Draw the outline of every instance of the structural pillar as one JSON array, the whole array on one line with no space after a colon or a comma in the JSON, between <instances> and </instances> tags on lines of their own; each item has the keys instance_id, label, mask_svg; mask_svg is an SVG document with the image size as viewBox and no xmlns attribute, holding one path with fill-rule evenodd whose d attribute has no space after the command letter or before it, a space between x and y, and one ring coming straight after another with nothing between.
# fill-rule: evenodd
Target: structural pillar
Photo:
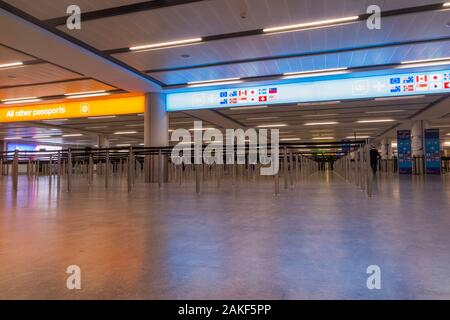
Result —
<instances>
[{"instance_id":1,"label":"structural pillar","mask_svg":"<svg viewBox=\"0 0 450 320\"><path fill-rule=\"evenodd\" d=\"M166 108L166 94L158 93L148 93L145 98L144 129L144 143L145 147L169 147L169 117ZM146 182L157 182L160 177L166 182L168 178L168 158L166 154L161 160L156 149L154 150L152 155L145 158L145 172ZM162 165L162 174L160 174L160 165Z\"/></svg>"},{"instance_id":2,"label":"structural pillar","mask_svg":"<svg viewBox=\"0 0 450 320\"><path fill-rule=\"evenodd\" d=\"M424 130L428 128L429 124L427 121L420 120L412 122L411 135L412 152L413 162L413 172L417 174L424 174Z\"/></svg>"},{"instance_id":3,"label":"structural pillar","mask_svg":"<svg viewBox=\"0 0 450 320\"><path fill-rule=\"evenodd\" d=\"M108 148L110 147L110 143L109 139L107 135L99 135L97 138L97 144L99 148Z\"/></svg>"}]
</instances>

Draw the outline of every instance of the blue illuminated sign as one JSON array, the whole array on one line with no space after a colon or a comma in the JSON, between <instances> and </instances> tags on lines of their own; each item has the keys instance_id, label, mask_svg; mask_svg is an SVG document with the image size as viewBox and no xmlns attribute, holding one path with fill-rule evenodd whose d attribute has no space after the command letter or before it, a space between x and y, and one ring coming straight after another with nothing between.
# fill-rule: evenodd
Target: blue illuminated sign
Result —
<instances>
[{"instance_id":1,"label":"blue illuminated sign","mask_svg":"<svg viewBox=\"0 0 450 320\"><path fill-rule=\"evenodd\" d=\"M425 158L426 174L441 174L441 167L440 144L440 138L439 129L426 129L424 134L425 138Z\"/></svg>"},{"instance_id":2,"label":"blue illuminated sign","mask_svg":"<svg viewBox=\"0 0 450 320\"><path fill-rule=\"evenodd\" d=\"M398 154L398 165L400 174L412 174L412 167L411 134L411 130L399 130L397 132Z\"/></svg>"},{"instance_id":3,"label":"blue illuminated sign","mask_svg":"<svg viewBox=\"0 0 450 320\"><path fill-rule=\"evenodd\" d=\"M318 80L311 82L294 83L243 88L175 93L167 93L167 111L173 111L218 108L238 107L307 102L318 102L338 100L365 99L373 98L444 93L450 93L450 70L428 72L395 74L391 75L356 77L344 79L324 80Z\"/></svg>"}]
</instances>

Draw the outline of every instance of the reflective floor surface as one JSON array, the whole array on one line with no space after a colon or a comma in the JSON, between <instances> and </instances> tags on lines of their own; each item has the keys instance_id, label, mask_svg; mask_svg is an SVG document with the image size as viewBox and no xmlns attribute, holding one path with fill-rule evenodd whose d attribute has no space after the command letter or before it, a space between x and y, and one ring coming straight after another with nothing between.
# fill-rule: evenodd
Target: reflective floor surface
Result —
<instances>
[{"instance_id":1,"label":"reflective floor surface","mask_svg":"<svg viewBox=\"0 0 450 320\"><path fill-rule=\"evenodd\" d=\"M47 177L28 183L26 177L20 177L18 195L13 194L9 178L0 179L0 299L380 299L450 299L450 177L410 178L377 177L373 198L369 199L364 193L331 173L315 175L297 184L293 190L282 190L281 195L275 198L273 183L242 181L236 187L225 181L219 189L213 182L205 186L201 195L196 195L194 185L169 184L160 189L154 184L137 183L131 194L127 194L124 182L115 181L107 192L100 181L90 187L81 180L75 180L72 193L58 192L54 181L50 189ZM66 267L77 264L81 269L81 290L67 290L66 285ZM377 264L381 269L381 290L368 290L366 268Z\"/></svg>"}]
</instances>

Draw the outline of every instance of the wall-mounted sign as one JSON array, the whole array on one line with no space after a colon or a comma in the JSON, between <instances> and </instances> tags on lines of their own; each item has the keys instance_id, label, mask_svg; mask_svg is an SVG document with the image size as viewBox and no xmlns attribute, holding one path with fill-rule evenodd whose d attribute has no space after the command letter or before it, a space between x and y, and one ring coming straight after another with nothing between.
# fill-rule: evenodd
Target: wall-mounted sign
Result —
<instances>
[{"instance_id":1,"label":"wall-mounted sign","mask_svg":"<svg viewBox=\"0 0 450 320\"><path fill-rule=\"evenodd\" d=\"M398 130L397 133L398 165L400 174L412 174L412 164L411 131L409 130Z\"/></svg>"},{"instance_id":2,"label":"wall-mounted sign","mask_svg":"<svg viewBox=\"0 0 450 320\"><path fill-rule=\"evenodd\" d=\"M325 80L319 80L311 82L307 82L243 88L176 93L167 94L167 110L172 111L217 108L294 103L376 98L381 97L389 97L443 93L450 93L450 70L445 71L417 73L408 73L377 76L369 76L343 79Z\"/></svg>"},{"instance_id":3,"label":"wall-mounted sign","mask_svg":"<svg viewBox=\"0 0 450 320\"><path fill-rule=\"evenodd\" d=\"M135 97L125 97L86 101L75 101L47 104L27 106L11 107L0 107L0 122L9 122L32 121L57 119L66 118L75 118L114 115L143 113L145 108L145 96L137 96Z\"/></svg>"},{"instance_id":4,"label":"wall-mounted sign","mask_svg":"<svg viewBox=\"0 0 450 320\"><path fill-rule=\"evenodd\" d=\"M441 165L440 142L440 138L439 129L426 129L424 133L425 139L425 159L426 173L429 174L437 174L437 175L441 174Z\"/></svg>"}]
</instances>

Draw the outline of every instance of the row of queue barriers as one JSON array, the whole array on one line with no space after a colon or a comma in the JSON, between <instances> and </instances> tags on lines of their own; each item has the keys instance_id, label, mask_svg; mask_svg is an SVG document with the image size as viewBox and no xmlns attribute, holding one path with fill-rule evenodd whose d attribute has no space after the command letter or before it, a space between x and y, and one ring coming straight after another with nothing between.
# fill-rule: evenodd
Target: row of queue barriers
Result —
<instances>
[{"instance_id":1,"label":"row of queue barriers","mask_svg":"<svg viewBox=\"0 0 450 320\"><path fill-rule=\"evenodd\" d=\"M172 147L124 147L102 148L69 149L57 151L16 151L0 152L0 178L8 177L12 178L12 188L14 192L18 192L20 183L30 182L45 177L51 186L56 186L58 190L72 192L74 186L79 186L80 181L90 186L102 179L104 188L111 188L113 179L117 178L126 184L126 188L131 192L137 181L158 184L160 188L167 183L177 183L181 185L193 183L197 194L201 193L202 187L211 188L211 180L219 189L228 179L233 186L242 180L250 181L273 180L274 195L280 195L281 190L293 189L296 182L313 174L318 170L317 164L310 155L301 150L309 145L280 144L277 150L278 154L279 168L276 174L269 176L260 176L260 170L263 164L245 162L238 164L227 164L225 148L223 164L176 164L171 161ZM248 159L249 145L244 148L244 159ZM26 176L28 179L19 179L19 176ZM272 155L270 147L267 154ZM234 154L238 154L236 146ZM233 157L237 162L237 156Z\"/></svg>"},{"instance_id":2,"label":"row of queue barriers","mask_svg":"<svg viewBox=\"0 0 450 320\"><path fill-rule=\"evenodd\" d=\"M273 181L274 195L280 195L281 191L293 189L297 182L310 176L319 170L319 166L311 152L311 148L322 148L321 143L303 143L301 144L279 144L276 149L278 155L279 169L274 175L266 176L260 175L260 169L266 165L258 163L248 163L250 149L248 145L242 148L235 146L233 156L234 164L228 164L227 157L227 149L223 150L223 164L188 164L184 163L178 164L171 161L172 147L124 147L102 148L69 149L57 151L12 151L0 153L0 176L7 176L12 178L12 188L15 193L19 190L19 176L26 176L28 179L20 179L20 183L31 182L46 176L50 185L56 185L58 190L72 192L73 188L81 183L90 186L100 179L105 189L113 188L113 179L119 180L126 185L127 189L130 193L137 182L157 183L160 188L167 183L176 183L180 185L195 184L195 193L200 194L203 189L210 188L211 184L219 188L228 181L235 185L242 181ZM363 142L357 141L348 146L350 152L355 153ZM332 143L331 147L337 149L343 147L338 143ZM245 160L240 164L236 163L240 154ZM269 147L267 151L271 157L273 150ZM331 143L326 143L328 149Z\"/></svg>"}]
</instances>

